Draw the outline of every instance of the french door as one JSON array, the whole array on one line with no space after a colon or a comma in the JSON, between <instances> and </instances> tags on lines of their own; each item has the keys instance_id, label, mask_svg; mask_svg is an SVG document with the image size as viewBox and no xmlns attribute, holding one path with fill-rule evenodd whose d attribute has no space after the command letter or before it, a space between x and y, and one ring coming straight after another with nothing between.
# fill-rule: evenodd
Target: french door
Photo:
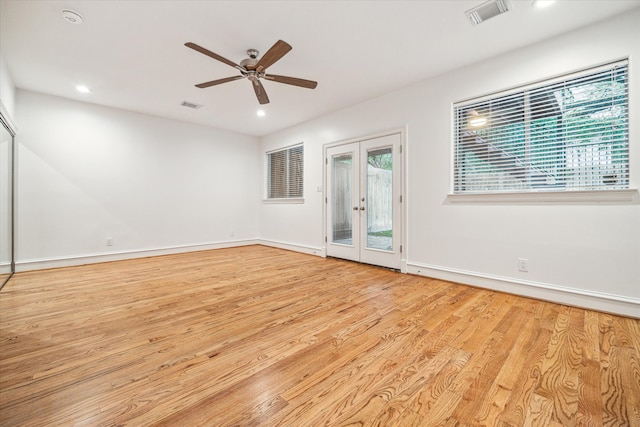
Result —
<instances>
[{"instance_id":1,"label":"french door","mask_svg":"<svg viewBox=\"0 0 640 427\"><path fill-rule=\"evenodd\" d=\"M398 269L401 265L401 163L400 158L401 134L395 134L327 148L326 153L327 225L327 255L340 258Z\"/></svg>"}]
</instances>

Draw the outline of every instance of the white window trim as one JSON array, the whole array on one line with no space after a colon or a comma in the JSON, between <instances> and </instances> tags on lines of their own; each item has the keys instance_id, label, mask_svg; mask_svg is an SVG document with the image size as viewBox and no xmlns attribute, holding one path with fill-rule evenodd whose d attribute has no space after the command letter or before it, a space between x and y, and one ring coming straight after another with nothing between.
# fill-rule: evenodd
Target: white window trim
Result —
<instances>
[{"instance_id":1,"label":"white window trim","mask_svg":"<svg viewBox=\"0 0 640 427\"><path fill-rule=\"evenodd\" d=\"M263 203L268 204L303 204L304 202L304 198L274 198L270 199L266 198L264 200L263 198Z\"/></svg>"},{"instance_id":2,"label":"white window trim","mask_svg":"<svg viewBox=\"0 0 640 427\"><path fill-rule=\"evenodd\" d=\"M486 203L497 204L501 203L508 204L559 203L564 202L568 204L595 203L601 202L618 203L640 203L640 192L636 189L625 189L623 190L569 191L543 192L518 192L463 194L448 194L446 198L446 203L459 204L477 204Z\"/></svg>"}]
</instances>

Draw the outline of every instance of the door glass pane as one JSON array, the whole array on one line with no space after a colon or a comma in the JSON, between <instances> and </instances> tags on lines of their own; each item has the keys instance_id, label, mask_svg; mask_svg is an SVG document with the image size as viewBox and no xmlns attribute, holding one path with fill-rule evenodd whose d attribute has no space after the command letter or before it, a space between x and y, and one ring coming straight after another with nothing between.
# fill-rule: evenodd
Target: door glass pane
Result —
<instances>
[{"instance_id":1,"label":"door glass pane","mask_svg":"<svg viewBox=\"0 0 640 427\"><path fill-rule=\"evenodd\" d=\"M368 248L393 251L393 185L392 176L393 164L392 147L367 151L367 204L366 208L367 234L366 244Z\"/></svg>"},{"instance_id":2,"label":"door glass pane","mask_svg":"<svg viewBox=\"0 0 640 427\"><path fill-rule=\"evenodd\" d=\"M332 242L335 243L351 245L353 243L352 214L352 182L353 160L351 153L332 157Z\"/></svg>"}]
</instances>

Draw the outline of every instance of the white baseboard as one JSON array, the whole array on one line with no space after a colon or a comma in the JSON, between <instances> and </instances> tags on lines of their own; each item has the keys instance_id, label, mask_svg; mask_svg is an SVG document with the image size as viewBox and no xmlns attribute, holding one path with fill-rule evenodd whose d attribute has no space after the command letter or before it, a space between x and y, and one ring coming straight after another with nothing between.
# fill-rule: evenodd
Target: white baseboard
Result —
<instances>
[{"instance_id":1,"label":"white baseboard","mask_svg":"<svg viewBox=\"0 0 640 427\"><path fill-rule=\"evenodd\" d=\"M490 275L438 266L417 264L408 262L407 267L407 272L413 274L464 284L552 302L636 318L640 318L640 299L579 289L529 281L522 281L511 278Z\"/></svg>"},{"instance_id":2,"label":"white baseboard","mask_svg":"<svg viewBox=\"0 0 640 427\"><path fill-rule=\"evenodd\" d=\"M96 263L122 260L174 254L207 250L260 244L260 241L255 239L247 239L245 240L238 240L219 242L158 248L115 252L45 259L25 260L16 261L16 272L20 272L53 268L75 266Z\"/></svg>"},{"instance_id":3,"label":"white baseboard","mask_svg":"<svg viewBox=\"0 0 640 427\"><path fill-rule=\"evenodd\" d=\"M322 257L326 257L326 248L322 247L316 247L285 242L271 240L265 239L258 239L257 243L262 245L267 246L299 252Z\"/></svg>"},{"instance_id":4,"label":"white baseboard","mask_svg":"<svg viewBox=\"0 0 640 427\"><path fill-rule=\"evenodd\" d=\"M490 275L438 266L413 263L403 259L402 272L454 282L543 300L636 318L640 318L640 299L548 284ZM326 248L264 239L248 239L149 249L46 259L22 260L16 262L16 272L74 266L96 263L174 254L198 251L251 245L258 244L322 257L326 257Z\"/></svg>"}]
</instances>

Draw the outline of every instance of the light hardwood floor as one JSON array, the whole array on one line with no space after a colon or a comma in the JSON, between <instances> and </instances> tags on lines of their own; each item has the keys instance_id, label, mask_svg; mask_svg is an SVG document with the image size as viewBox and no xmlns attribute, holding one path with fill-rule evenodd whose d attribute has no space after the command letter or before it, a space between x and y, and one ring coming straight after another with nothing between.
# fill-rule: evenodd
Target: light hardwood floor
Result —
<instances>
[{"instance_id":1,"label":"light hardwood floor","mask_svg":"<svg viewBox=\"0 0 640 427\"><path fill-rule=\"evenodd\" d=\"M14 426L308 426L640 426L640 321L394 272L380 268L259 246L244 247L16 274L0 293L0 426Z\"/></svg>"}]
</instances>

